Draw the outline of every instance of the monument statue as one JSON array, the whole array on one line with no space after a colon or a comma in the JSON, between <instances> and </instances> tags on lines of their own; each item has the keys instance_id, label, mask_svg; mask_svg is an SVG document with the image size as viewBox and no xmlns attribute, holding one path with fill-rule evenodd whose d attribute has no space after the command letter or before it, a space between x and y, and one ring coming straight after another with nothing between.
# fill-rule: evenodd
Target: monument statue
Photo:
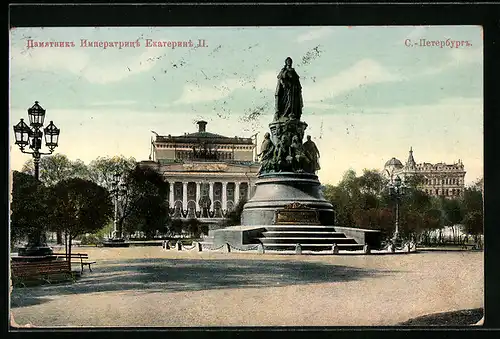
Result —
<instances>
[{"instance_id":1,"label":"monument statue","mask_svg":"<svg viewBox=\"0 0 500 339\"><path fill-rule=\"evenodd\" d=\"M302 88L297 74L292 66L292 60L289 56L285 61L285 65L278 74L278 81L275 96L275 114L273 122L269 125L271 132L266 134L259 153L261 164L259 174L282 173L309 173L314 174L319 168L318 157L319 159L319 152L315 144L309 138L307 142L303 144L302 142L307 124L301 121L302 110L303 106L302 93Z\"/></svg>"},{"instance_id":2,"label":"monument statue","mask_svg":"<svg viewBox=\"0 0 500 339\"><path fill-rule=\"evenodd\" d=\"M303 148L305 152L305 156L306 155L310 162L310 172L313 173L319 170L320 169L319 160L320 154L318 149L315 143L311 140L311 136L309 134L307 137L307 141L304 143Z\"/></svg>"},{"instance_id":3,"label":"monument statue","mask_svg":"<svg viewBox=\"0 0 500 339\"><path fill-rule=\"evenodd\" d=\"M282 120L283 118L300 120L303 105L302 90L298 75L292 66L292 59L287 56L284 66L277 76L278 80L275 95L275 112L274 121Z\"/></svg>"},{"instance_id":4,"label":"monument statue","mask_svg":"<svg viewBox=\"0 0 500 339\"><path fill-rule=\"evenodd\" d=\"M261 145L261 150L259 154L256 156L260 157L261 165L259 172L260 173L264 171L268 171L272 169L273 165L273 160L275 148L274 145L270 139L270 133L268 132L264 135L264 139Z\"/></svg>"},{"instance_id":5,"label":"monument statue","mask_svg":"<svg viewBox=\"0 0 500 339\"><path fill-rule=\"evenodd\" d=\"M236 247L261 243L263 253L265 248L278 251L293 250L300 239L300 247L312 251L331 250L333 243L337 254L339 247L350 249L362 249L366 240L358 244L356 239L345 236L332 236L333 233L341 233L335 225L335 214L333 205L325 199L321 188L321 184L315 172L319 169L319 151L309 135L304 143L307 123L300 121L303 107L299 77L292 67L292 59L287 57L284 68L279 72L275 100L275 113L273 121L269 125L269 133L265 134L259 155L261 166L251 197L244 205L241 212L241 225L246 227L229 227L222 230L213 230L213 246L221 246L232 243ZM379 247L380 241L370 236L370 246ZM299 239L296 234L300 232Z\"/></svg>"}]
</instances>

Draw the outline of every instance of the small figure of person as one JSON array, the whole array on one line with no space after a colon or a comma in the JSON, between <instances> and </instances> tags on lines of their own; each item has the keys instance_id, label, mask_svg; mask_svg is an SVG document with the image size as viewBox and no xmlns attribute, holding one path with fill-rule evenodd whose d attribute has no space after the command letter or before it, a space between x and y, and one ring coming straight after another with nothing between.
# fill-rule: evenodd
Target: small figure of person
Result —
<instances>
[{"instance_id":1,"label":"small figure of person","mask_svg":"<svg viewBox=\"0 0 500 339\"><path fill-rule=\"evenodd\" d=\"M319 160L320 154L318 149L315 143L311 140L311 135L307 135L307 140L303 145L304 152L307 158L309 159L310 163L310 172L313 173L319 170L320 169Z\"/></svg>"},{"instance_id":2,"label":"small figure of person","mask_svg":"<svg viewBox=\"0 0 500 339\"><path fill-rule=\"evenodd\" d=\"M279 140L276 146L274 154L274 163L276 167L275 170L279 172L288 170L291 166L290 145L290 140L287 134L283 134Z\"/></svg>"},{"instance_id":3,"label":"small figure of person","mask_svg":"<svg viewBox=\"0 0 500 339\"><path fill-rule=\"evenodd\" d=\"M261 158L260 159L261 163L261 169L260 167L259 173L264 172L271 170L274 152L275 148L273 143L270 138L270 133L268 132L264 135L264 139L261 145L261 150L259 154L256 155Z\"/></svg>"},{"instance_id":4,"label":"small figure of person","mask_svg":"<svg viewBox=\"0 0 500 339\"><path fill-rule=\"evenodd\" d=\"M303 150L303 146L301 142L299 141L299 137L295 134L292 139L292 142L290 148L290 154L293 160L293 170L296 172L304 172L304 170L306 166L309 161L306 156Z\"/></svg>"}]
</instances>

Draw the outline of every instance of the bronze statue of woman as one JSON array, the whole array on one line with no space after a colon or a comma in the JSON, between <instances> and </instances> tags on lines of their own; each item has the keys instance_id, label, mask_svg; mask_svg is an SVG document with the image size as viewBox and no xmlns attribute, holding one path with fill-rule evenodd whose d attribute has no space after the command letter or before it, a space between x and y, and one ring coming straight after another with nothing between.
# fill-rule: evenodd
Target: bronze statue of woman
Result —
<instances>
[{"instance_id":1,"label":"bronze statue of woman","mask_svg":"<svg viewBox=\"0 0 500 339\"><path fill-rule=\"evenodd\" d=\"M302 89L298 75L292 66L292 59L288 56L285 61L285 65L277 76L278 80L275 95L275 112L274 121L276 121L283 117L289 119L293 119L300 120L303 105L302 94Z\"/></svg>"}]
</instances>

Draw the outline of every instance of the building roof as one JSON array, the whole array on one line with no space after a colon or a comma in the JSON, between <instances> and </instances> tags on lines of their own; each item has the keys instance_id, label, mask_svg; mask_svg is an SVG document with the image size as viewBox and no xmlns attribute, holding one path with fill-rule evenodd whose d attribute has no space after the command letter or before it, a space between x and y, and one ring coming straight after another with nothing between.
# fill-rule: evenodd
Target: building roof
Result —
<instances>
[{"instance_id":1,"label":"building roof","mask_svg":"<svg viewBox=\"0 0 500 339\"><path fill-rule=\"evenodd\" d=\"M398 168L402 168L404 167L400 160L399 160L394 157L393 157L385 163L385 167L393 166Z\"/></svg>"},{"instance_id":2,"label":"building roof","mask_svg":"<svg viewBox=\"0 0 500 339\"><path fill-rule=\"evenodd\" d=\"M184 135L176 136L164 136L156 135L156 142L188 143L202 143L225 144L241 144L252 145L253 141L251 138L229 137L209 132L206 131L207 122L203 121L196 122L199 127L198 131L193 133L185 133Z\"/></svg>"}]
</instances>

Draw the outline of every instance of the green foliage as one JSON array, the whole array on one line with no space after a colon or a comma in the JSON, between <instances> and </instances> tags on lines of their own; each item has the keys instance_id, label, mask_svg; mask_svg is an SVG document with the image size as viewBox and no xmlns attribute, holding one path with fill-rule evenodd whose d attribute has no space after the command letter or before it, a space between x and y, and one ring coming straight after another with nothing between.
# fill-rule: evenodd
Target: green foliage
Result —
<instances>
[{"instance_id":1,"label":"green foliage","mask_svg":"<svg viewBox=\"0 0 500 339\"><path fill-rule=\"evenodd\" d=\"M60 154L55 154L53 155L45 156L40 159L39 177L41 182L48 186L53 186L62 180L76 177L84 179L88 179L90 174L86 165L80 160L72 161L68 159L66 155ZM27 174L34 175L34 166L33 159L30 159L23 165L22 172Z\"/></svg>"},{"instance_id":2,"label":"green foliage","mask_svg":"<svg viewBox=\"0 0 500 339\"><path fill-rule=\"evenodd\" d=\"M168 184L164 181L162 176L155 170L150 168L137 166L126 174L125 182L127 188L121 206L122 213L119 222L120 227L126 219L126 231L130 233L137 231L143 231L148 238L153 237L157 231L163 233L168 230L168 224L170 220L168 202Z\"/></svg>"},{"instance_id":3,"label":"green foliage","mask_svg":"<svg viewBox=\"0 0 500 339\"><path fill-rule=\"evenodd\" d=\"M378 171L365 169L359 178L354 170L349 170L344 174L342 179L337 186L325 185L323 191L324 197L333 204L336 218L335 223L342 226L378 229L388 236L393 234L395 227L395 199L391 197L387 188L388 180L381 175ZM482 197L481 192L476 185L465 189L463 198L450 200L430 196L420 189L424 179L421 175L415 175L406 178L405 183L406 188L399 205L399 233L404 238L413 238L418 235L429 236L429 231L447 226L452 226L467 221L470 232L482 232L482 205Z\"/></svg>"},{"instance_id":4,"label":"green foliage","mask_svg":"<svg viewBox=\"0 0 500 339\"><path fill-rule=\"evenodd\" d=\"M134 158L126 158L122 156L116 156L114 157L99 157L91 162L88 166L89 172L89 176L90 180L103 187L111 191L113 187L114 177L115 173L123 174L121 173L126 173L134 169L136 165L136 162Z\"/></svg>"},{"instance_id":5,"label":"green foliage","mask_svg":"<svg viewBox=\"0 0 500 339\"><path fill-rule=\"evenodd\" d=\"M201 224L199 220L197 219L191 219L186 222L185 223L186 230L191 236L195 238L199 238L201 234L200 224Z\"/></svg>"},{"instance_id":6,"label":"green foliage","mask_svg":"<svg viewBox=\"0 0 500 339\"><path fill-rule=\"evenodd\" d=\"M244 206L247 201L247 200L243 198L241 199L240 199L237 205L228 213L224 222L224 226L229 226L240 225L241 221L241 216Z\"/></svg>"},{"instance_id":7,"label":"green foliage","mask_svg":"<svg viewBox=\"0 0 500 339\"><path fill-rule=\"evenodd\" d=\"M113 215L113 206L108 191L104 188L90 181L78 178L74 178L61 181L52 188L50 213L52 225L51 229L56 230L61 230L70 236L70 239L82 234L94 232L104 227Z\"/></svg>"},{"instance_id":8,"label":"green foliage","mask_svg":"<svg viewBox=\"0 0 500 339\"><path fill-rule=\"evenodd\" d=\"M47 231L49 224L49 217L46 212L49 208L48 193L48 189L39 181L29 174L13 171L12 199L10 205L11 211L10 235L11 245L23 239L29 234L36 232L43 232Z\"/></svg>"},{"instance_id":9,"label":"green foliage","mask_svg":"<svg viewBox=\"0 0 500 339\"><path fill-rule=\"evenodd\" d=\"M168 225L168 232L172 235L180 235L182 232L184 226L182 220L178 219L172 219Z\"/></svg>"},{"instance_id":10,"label":"green foliage","mask_svg":"<svg viewBox=\"0 0 500 339\"><path fill-rule=\"evenodd\" d=\"M446 225L455 225L461 223L464 219L464 210L461 203L459 199L445 199L443 202L443 209Z\"/></svg>"},{"instance_id":11,"label":"green foliage","mask_svg":"<svg viewBox=\"0 0 500 339\"><path fill-rule=\"evenodd\" d=\"M469 212L465 214L465 217L463 223L465 232L468 234L475 236L482 234L483 234L483 217L482 213L477 211L472 211L474 212Z\"/></svg>"},{"instance_id":12,"label":"green foliage","mask_svg":"<svg viewBox=\"0 0 500 339\"><path fill-rule=\"evenodd\" d=\"M98 236L99 235L93 234L88 234L90 235L85 235L81 236L80 244L83 245L96 245L102 242L103 239Z\"/></svg>"}]
</instances>

